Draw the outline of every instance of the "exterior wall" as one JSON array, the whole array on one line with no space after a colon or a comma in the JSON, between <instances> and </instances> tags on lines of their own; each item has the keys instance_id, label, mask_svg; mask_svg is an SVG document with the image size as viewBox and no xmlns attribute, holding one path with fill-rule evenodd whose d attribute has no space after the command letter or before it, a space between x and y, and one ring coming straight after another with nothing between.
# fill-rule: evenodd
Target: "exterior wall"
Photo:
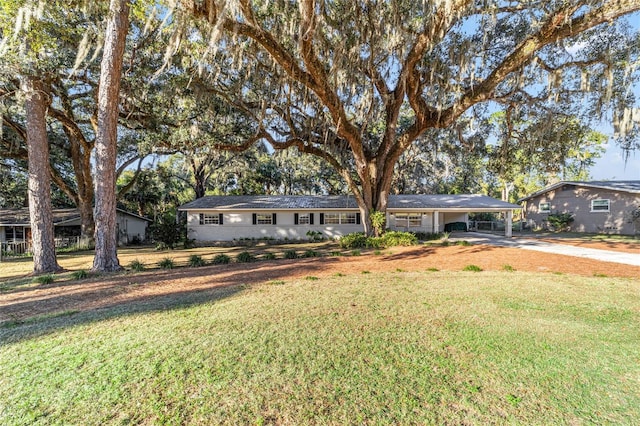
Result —
<instances>
[{"instance_id":1,"label":"exterior wall","mask_svg":"<svg viewBox=\"0 0 640 426\"><path fill-rule=\"evenodd\" d=\"M312 231L321 232L325 238L336 238L350 233L363 231L363 226L359 224L332 224L320 225L320 211L259 211L259 213L276 213L276 225L265 225L259 224L253 225L252 212L223 212L223 225L199 225L199 213L219 214L211 210L203 211L188 211L187 218L188 237L201 242L214 241L229 241L250 238L260 239L264 238L297 240L308 239L307 232ZM314 225L295 225L295 213L314 213ZM338 211L322 211L322 213L338 213Z\"/></svg>"},{"instance_id":2,"label":"exterior wall","mask_svg":"<svg viewBox=\"0 0 640 426\"><path fill-rule=\"evenodd\" d=\"M524 210L528 225L534 228L545 228L548 214L539 212L539 203L550 203L550 213L573 213L574 221L571 225L571 230L577 232L604 233L634 235L640 231L640 224L631 223L630 212L640 205L640 194L635 194L610 190L570 185L566 185L527 200ZM610 199L610 212L591 211L591 201L598 199Z\"/></svg>"},{"instance_id":3,"label":"exterior wall","mask_svg":"<svg viewBox=\"0 0 640 426\"><path fill-rule=\"evenodd\" d=\"M120 235L119 242L126 243L131 242L133 238L138 237L140 241L144 241L146 237L146 232L148 221L126 214L118 212L116 218L118 229Z\"/></svg>"}]
</instances>

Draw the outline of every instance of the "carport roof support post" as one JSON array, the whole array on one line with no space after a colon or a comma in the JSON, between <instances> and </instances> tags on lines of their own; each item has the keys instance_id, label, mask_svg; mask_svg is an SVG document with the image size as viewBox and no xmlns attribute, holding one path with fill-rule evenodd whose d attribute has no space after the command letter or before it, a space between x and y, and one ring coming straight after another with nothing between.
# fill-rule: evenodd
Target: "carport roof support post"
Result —
<instances>
[{"instance_id":1,"label":"carport roof support post","mask_svg":"<svg viewBox=\"0 0 640 426\"><path fill-rule=\"evenodd\" d=\"M513 214L513 210L510 209L505 211L506 215L505 230L505 237L512 237Z\"/></svg>"}]
</instances>

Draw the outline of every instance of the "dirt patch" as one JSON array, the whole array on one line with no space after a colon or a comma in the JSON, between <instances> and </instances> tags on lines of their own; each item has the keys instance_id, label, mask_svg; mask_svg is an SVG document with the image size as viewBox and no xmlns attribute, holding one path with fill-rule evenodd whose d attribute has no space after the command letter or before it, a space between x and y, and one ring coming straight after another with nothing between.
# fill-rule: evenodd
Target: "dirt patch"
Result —
<instances>
[{"instance_id":1,"label":"dirt patch","mask_svg":"<svg viewBox=\"0 0 640 426\"><path fill-rule=\"evenodd\" d=\"M570 238L536 238L537 241L543 241L556 244L561 244L587 248L632 253L640 255L640 242L636 243L632 242L599 241L590 241L578 238L574 239Z\"/></svg>"},{"instance_id":2,"label":"dirt patch","mask_svg":"<svg viewBox=\"0 0 640 426\"><path fill-rule=\"evenodd\" d=\"M459 271L469 265L475 265L486 271L510 269L525 271L574 274L588 276L640 277L640 267L567 256L485 245L430 247L422 246L389 249L379 255L369 252L359 256L267 261L248 264L221 265L163 271L158 270L140 273L125 273L92 278L81 281L61 281L46 285L31 285L8 290L0 294L0 323L8 321L21 321L32 317L63 312L73 312L149 303L171 305L172 301L190 295L218 292L222 289L237 291L244 284L262 283L277 280L286 281L309 276L326 277L340 273L344 275L381 272L442 270Z\"/></svg>"}]
</instances>

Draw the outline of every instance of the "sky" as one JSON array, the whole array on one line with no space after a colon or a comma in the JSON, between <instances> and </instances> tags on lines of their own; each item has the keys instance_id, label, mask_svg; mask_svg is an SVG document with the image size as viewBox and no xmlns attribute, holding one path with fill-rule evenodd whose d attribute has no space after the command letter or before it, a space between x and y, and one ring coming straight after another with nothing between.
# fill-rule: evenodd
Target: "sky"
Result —
<instances>
[{"instance_id":1,"label":"sky","mask_svg":"<svg viewBox=\"0 0 640 426\"><path fill-rule=\"evenodd\" d=\"M625 164L624 153L620 147L613 143L609 143L605 153L590 170L592 180L640 180L640 152L631 152Z\"/></svg>"}]
</instances>

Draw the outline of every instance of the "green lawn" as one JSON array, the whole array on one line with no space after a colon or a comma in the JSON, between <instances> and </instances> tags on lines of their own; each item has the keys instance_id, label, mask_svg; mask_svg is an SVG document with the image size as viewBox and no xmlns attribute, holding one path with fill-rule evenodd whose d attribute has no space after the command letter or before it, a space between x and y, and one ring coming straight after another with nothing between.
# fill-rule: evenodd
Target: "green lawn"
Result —
<instances>
[{"instance_id":1,"label":"green lawn","mask_svg":"<svg viewBox=\"0 0 640 426\"><path fill-rule=\"evenodd\" d=\"M168 306L164 301L60 316L0 327L0 425L25 424L459 424L637 424L640 420L640 279L620 279L509 272L424 272L349 275L225 288L216 293L181 295Z\"/></svg>"}]
</instances>

